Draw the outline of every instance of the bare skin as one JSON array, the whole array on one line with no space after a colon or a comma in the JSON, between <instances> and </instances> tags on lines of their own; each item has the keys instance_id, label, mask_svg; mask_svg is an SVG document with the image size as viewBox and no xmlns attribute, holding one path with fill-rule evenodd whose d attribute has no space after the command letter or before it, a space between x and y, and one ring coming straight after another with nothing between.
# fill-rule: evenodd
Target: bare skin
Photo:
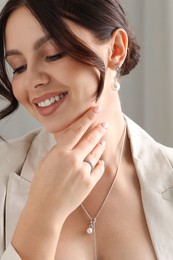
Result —
<instances>
[{"instance_id":1,"label":"bare skin","mask_svg":"<svg viewBox=\"0 0 173 260\"><path fill-rule=\"evenodd\" d=\"M55 55L59 50L49 41L38 48L33 48L43 36L43 31L37 21L27 9L21 8L14 12L7 23L6 36L6 48L8 52L7 61L15 72L12 81L13 93L19 101L47 130L55 135L57 143L38 166L35 172L29 196L16 228L12 241L14 247L23 260L67 260L71 259L94 260L92 236L88 236L85 232L89 222L80 205L84 204L91 216L95 216L110 187L116 171L120 150L118 145L124 128L124 120L117 92L111 88L113 79L116 75L114 64L122 65L126 57L128 42L126 33L121 29L115 32L110 41L103 44L98 43L91 33L84 29L70 25L77 35L81 35L83 40L94 50L98 51L105 63L106 69L105 83L102 95L97 104L93 98L97 90L98 74L95 70L68 57L53 62L49 62L50 53ZM140 189L131 153L128 137L126 138L122 161L118 178L112 191L106 203L97 220L97 252L99 260L106 259L110 260L117 259L151 260L156 259L147 227L141 202ZM51 107L53 112L46 110L47 115L40 113L33 100L40 100L60 91L68 93L60 107L55 110ZM91 158L94 168L91 172L91 166L83 160L87 157Z\"/></svg>"},{"instance_id":2,"label":"bare skin","mask_svg":"<svg viewBox=\"0 0 173 260\"><path fill-rule=\"evenodd\" d=\"M31 190L31 194L24 210L13 238L13 242L14 246L23 259L55 259L59 260L74 259L89 259L94 260L92 235L90 236L85 233L89 223L89 219L79 205L85 197L84 204L91 216L95 216L109 188L114 176L108 172L102 176L104 169L104 165L99 163L92 173L92 179L88 165L83 164L81 168L86 167L86 172L79 170L77 174L73 161L71 165L73 172L69 171L70 175L65 182L58 179L59 186L63 186L63 189L59 189L57 194L52 197L52 189L49 189L40 196L39 192L34 192L35 186L40 189L45 190L45 186L52 187L52 185L48 185L46 176L50 169L49 161L52 155L48 154L48 159L43 161L35 175ZM97 252L99 260L104 259L132 259L136 260L141 259L156 259L147 227L141 201L139 184L132 159L130 154L128 137L125 147L124 155L118 178L108 200L100 214L97 220ZM100 125L95 132L90 134L92 136L103 135L105 131L104 129L100 131ZM104 149L99 143L95 151L100 156ZM67 196L67 187L71 187L70 200ZM86 197L86 195L92 188L97 183L90 195ZM73 192L77 189L79 201L76 201L76 193ZM76 174L76 187L71 185L75 178ZM58 146L51 153L55 151L58 152ZM42 182L40 184L40 173L42 174L41 178ZM55 179L59 178L55 172ZM52 169L56 169L56 165L54 165ZM64 198L68 199L64 203ZM55 204L60 205L55 208ZM75 142L77 141L75 134ZM32 237L32 242L29 238ZM69 210L69 203L71 207ZM95 138L88 139L87 141Z\"/></svg>"},{"instance_id":3,"label":"bare skin","mask_svg":"<svg viewBox=\"0 0 173 260\"><path fill-rule=\"evenodd\" d=\"M149 259L154 260L156 257L148 230L142 206L141 200L140 189L135 169L130 153L129 141L127 136L126 145L125 157L122 163L118 178L107 202L97 219L96 225L97 243L97 252L99 260L103 260L107 259L112 260L126 260L131 259L136 260L140 259L145 260ZM86 229L89 223L89 219L83 211L81 207L80 207L70 215L64 224L57 249L56 256L56 260L63 259L61 260L73 259L94 260L93 245L92 236L86 234ZM108 173L107 176L103 176L94 189L84 202L84 204L88 210L91 216L94 216L98 210L98 202L101 203L105 195L103 192L106 186L108 190L113 176Z\"/></svg>"},{"instance_id":4,"label":"bare skin","mask_svg":"<svg viewBox=\"0 0 173 260\"><path fill-rule=\"evenodd\" d=\"M36 172L33 181L29 198L25 208L22 214L12 242L22 259L55 259L59 260L74 259L89 259L94 260L92 236L87 235L86 232L89 222L88 218L80 206L82 200L89 212L91 216L95 216L109 188L114 176L108 172L103 175L104 169L104 164L98 160L105 148L98 142L106 130L100 125L90 132L84 141L84 138L79 145L75 145L83 134L81 127L76 136L76 127L81 120L87 124L85 130L94 118L95 114L90 110L85 116L90 117L80 119L66 134L66 138L62 141L62 145L65 149L60 146L55 147L41 163ZM101 212L97 220L97 247L98 259L152 259L156 259L147 227L142 206L140 194L140 189L133 162L130 154L128 137L127 137L123 160L117 181L104 208ZM97 154L98 163L94 170L90 174L90 167L85 162L81 165L82 169L79 168L79 162L75 162L73 157L67 161L67 155L74 145L76 150L86 147L86 142L90 143L89 147L94 147L94 154ZM52 159L58 155L61 156L61 160L66 160L65 173L69 172L65 180L55 171L58 167L57 160ZM52 177L49 184L47 175L51 171ZM41 196L36 190L44 190ZM52 193L52 184L57 192ZM49 160L56 163L50 166ZM78 154L75 160L81 160ZM64 141L70 137L71 142ZM56 189L57 182L59 185L60 189ZM69 194L67 197L67 189ZM79 198L78 202L75 198ZM88 148L86 152L88 155ZM67 170L72 168L74 170Z\"/></svg>"},{"instance_id":5,"label":"bare skin","mask_svg":"<svg viewBox=\"0 0 173 260\"><path fill-rule=\"evenodd\" d=\"M100 141L106 130L104 124L99 125L89 133L81 140L86 131L94 120L97 114L91 108L86 115L82 118L66 131L59 144L54 147L39 165L33 180L28 201L22 214L14 236L13 243L20 255L25 259L54 259L55 253L59 238L59 235L65 220L82 202L90 192L102 175L104 171L104 162L99 160L100 157L104 150L104 147ZM92 150L95 155L96 164L94 170L90 173L90 166L83 160ZM32 242L28 240L33 236ZM61 174L57 174L57 170L58 169ZM39 250L35 249L39 246ZM62 167L62 162L65 162ZM41 190L45 192L40 193ZM33 257L31 252L33 252Z\"/></svg>"}]
</instances>

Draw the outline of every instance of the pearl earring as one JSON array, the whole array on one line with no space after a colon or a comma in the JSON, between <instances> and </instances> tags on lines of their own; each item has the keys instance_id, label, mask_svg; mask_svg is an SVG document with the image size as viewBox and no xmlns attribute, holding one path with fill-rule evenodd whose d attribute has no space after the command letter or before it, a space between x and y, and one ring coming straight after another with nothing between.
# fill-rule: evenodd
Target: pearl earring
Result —
<instances>
[{"instance_id":1,"label":"pearl earring","mask_svg":"<svg viewBox=\"0 0 173 260\"><path fill-rule=\"evenodd\" d=\"M117 91L121 90L120 89L120 82L119 84L118 80L120 77L121 68L116 64L115 65L116 75L114 79L114 86Z\"/></svg>"}]
</instances>

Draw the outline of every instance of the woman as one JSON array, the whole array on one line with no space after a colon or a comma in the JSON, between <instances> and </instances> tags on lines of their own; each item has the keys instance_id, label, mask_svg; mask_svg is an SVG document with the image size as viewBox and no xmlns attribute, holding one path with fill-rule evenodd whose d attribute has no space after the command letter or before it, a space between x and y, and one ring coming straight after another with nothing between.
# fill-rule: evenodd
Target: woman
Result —
<instances>
[{"instance_id":1,"label":"woman","mask_svg":"<svg viewBox=\"0 0 173 260\"><path fill-rule=\"evenodd\" d=\"M173 226L172 221L173 205L172 186L173 188L172 150L158 144L133 122L122 113L118 94L119 84L119 77L128 73L138 64L139 48L126 20L124 11L118 0L71 1L59 0L55 1L9 0L1 13L0 19L1 47L1 95L9 101L9 106L1 110L1 118L11 114L17 107L19 101L43 126L43 130L36 130L19 139L0 143L1 154L0 197L1 214L0 219L0 253L2 259L44 260L59 259L92 260L131 259L135 260L172 259L173 251ZM8 75L9 66L14 73L10 82Z\"/></svg>"}]
</instances>

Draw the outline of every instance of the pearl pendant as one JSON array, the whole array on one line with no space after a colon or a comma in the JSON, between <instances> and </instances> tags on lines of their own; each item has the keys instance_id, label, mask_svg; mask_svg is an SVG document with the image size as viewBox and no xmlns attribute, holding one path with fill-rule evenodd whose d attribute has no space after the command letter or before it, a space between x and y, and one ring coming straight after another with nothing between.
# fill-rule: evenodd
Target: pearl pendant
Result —
<instances>
[{"instance_id":1,"label":"pearl pendant","mask_svg":"<svg viewBox=\"0 0 173 260\"><path fill-rule=\"evenodd\" d=\"M86 231L88 235L91 235L93 232L96 221L95 217L94 219L91 220L89 226Z\"/></svg>"},{"instance_id":2,"label":"pearl pendant","mask_svg":"<svg viewBox=\"0 0 173 260\"><path fill-rule=\"evenodd\" d=\"M115 79L114 86L117 91L121 90L120 89L120 83L116 80L118 79Z\"/></svg>"},{"instance_id":3,"label":"pearl pendant","mask_svg":"<svg viewBox=\"0 0 173 260\"><path fill-rule=\"evenodd\" d=\"M89 227L87 230L87 234L89 235L93 233L93 228Z\"/></svg>"}]
</instances>

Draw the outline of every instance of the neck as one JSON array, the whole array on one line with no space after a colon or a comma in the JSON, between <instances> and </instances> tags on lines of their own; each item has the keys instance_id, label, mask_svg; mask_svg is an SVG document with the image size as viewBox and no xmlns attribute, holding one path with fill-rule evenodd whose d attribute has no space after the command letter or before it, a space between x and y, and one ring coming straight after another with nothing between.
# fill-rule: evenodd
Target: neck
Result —
<instances>
[{"instance_id":1,"label":"neck","mask_svg":"<svg viewBox=\"0 0 173 260\"><path fill-rule=\"evenodd\" d=\"M106 169L106 173L109 174L114 174L117 167L117 164L119 156L121 145L121 140L123 133L125 125L125 122L123 114L121 110L121 107L118 96L117 94L117 99L116 101L114 96L114 100L112 103L106 104L105 109L105 111L103 107L103 111L100 116L99 121L104 121L108 122L109 126L109 127L106 134L103 138L106 142L106 148L104 154L103 154L101 159L103 159L105 163ZM123 154L122 161L123 159L124 155L124 151ZM107 109L110 107L110 110Z\"/></svg>"}]
</instances>

